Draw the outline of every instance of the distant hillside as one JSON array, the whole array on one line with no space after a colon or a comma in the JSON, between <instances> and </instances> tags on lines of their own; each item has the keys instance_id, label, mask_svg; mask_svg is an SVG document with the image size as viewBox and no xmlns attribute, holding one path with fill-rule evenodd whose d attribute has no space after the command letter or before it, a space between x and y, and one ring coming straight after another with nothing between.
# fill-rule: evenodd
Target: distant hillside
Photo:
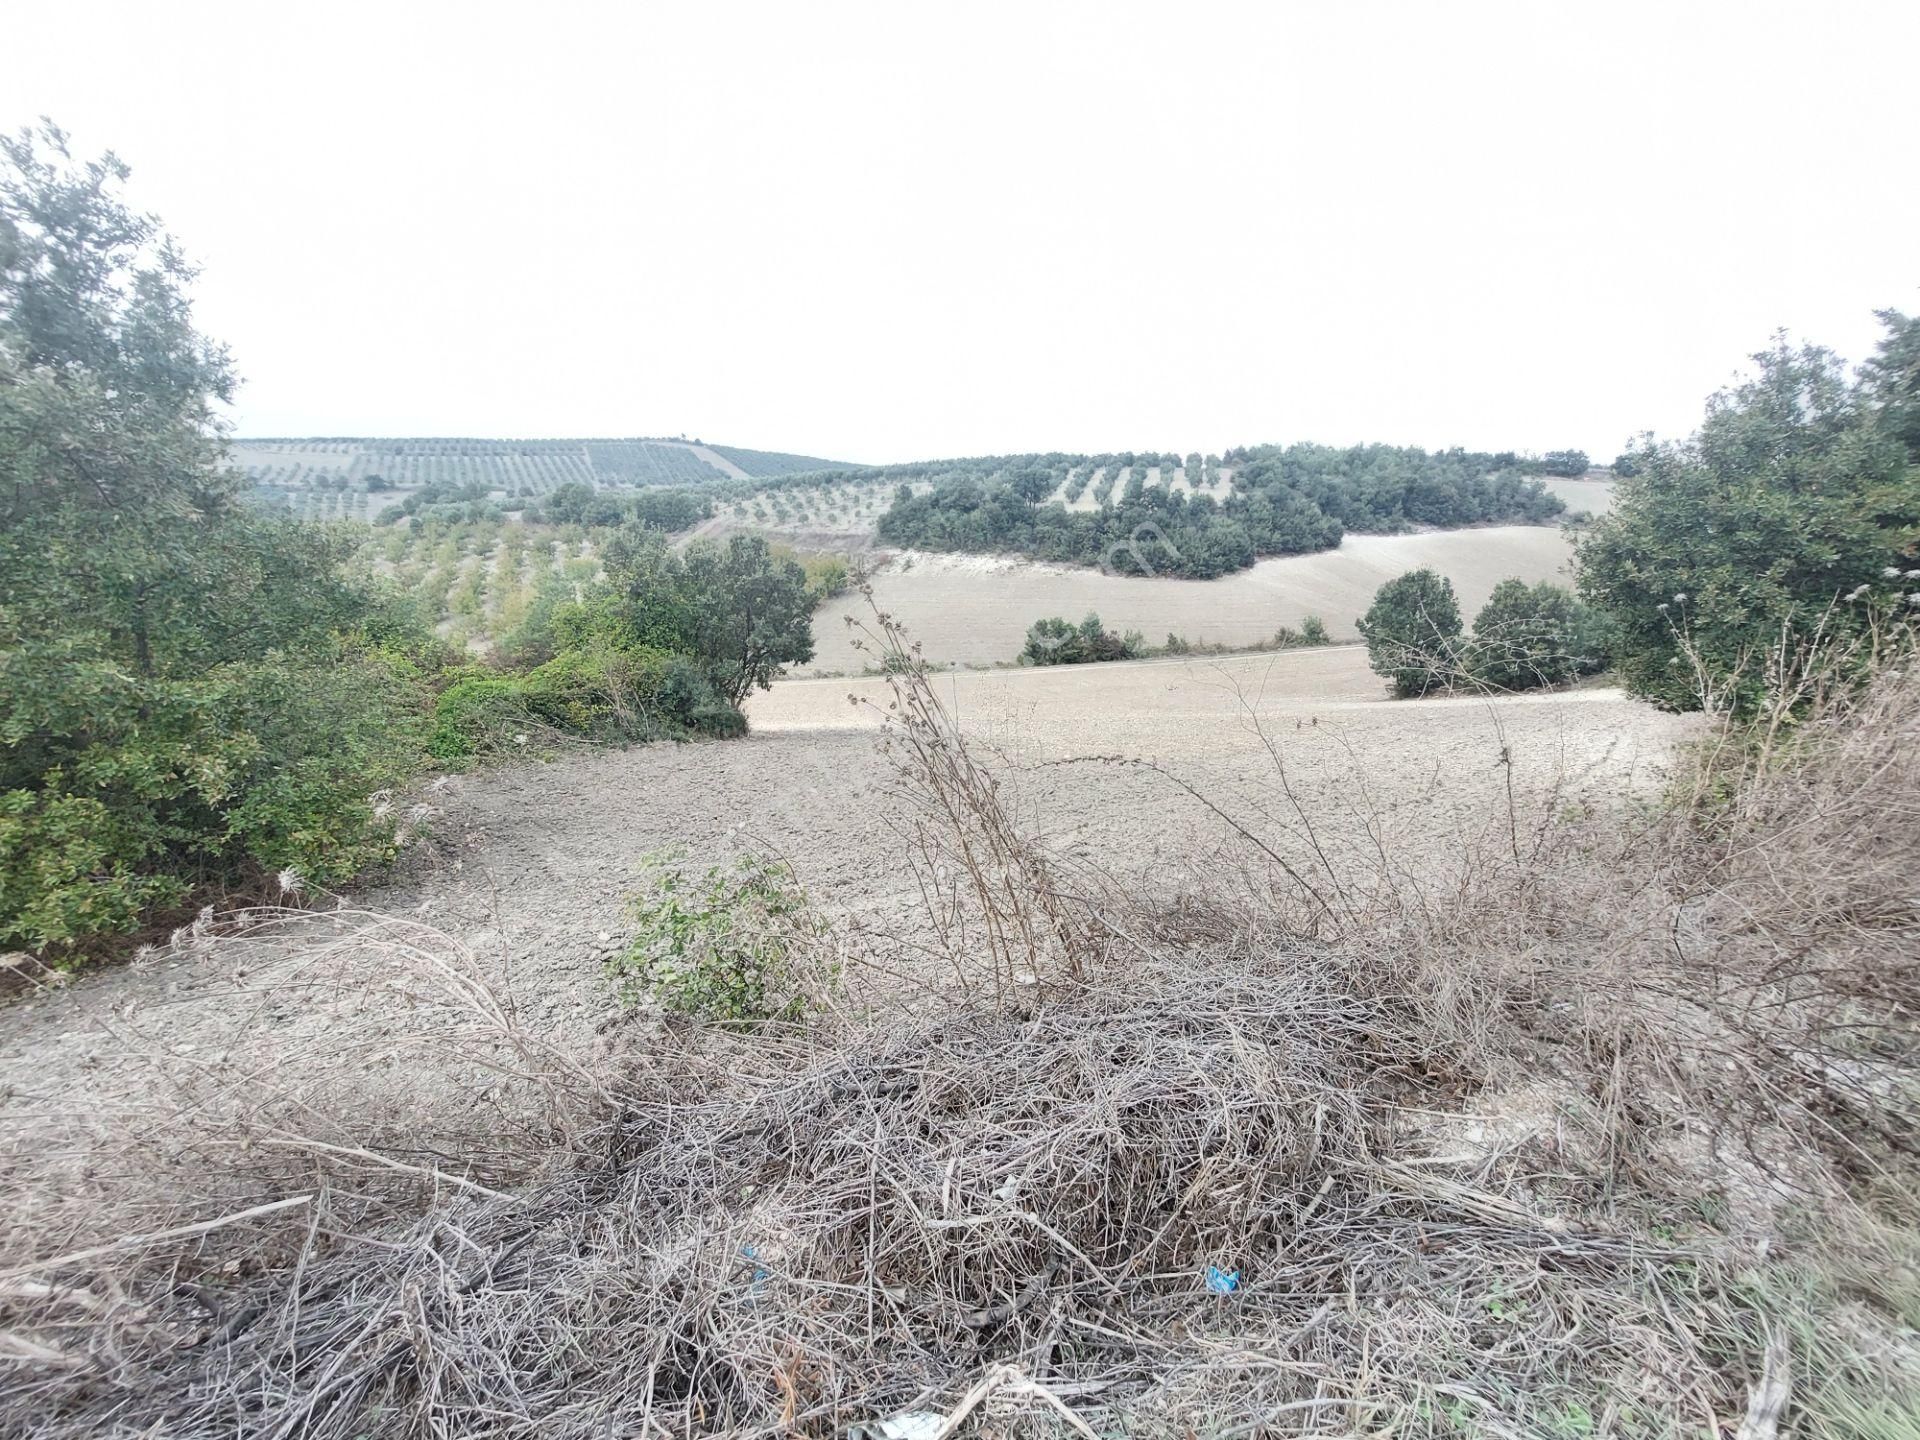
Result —
<instances>
[{"instance_id":1,"label":"distant hillside","mask_svg":"<svg viewBox=\"0 0 1920 1440\"><path fill-rule=\"evenodd\" d=\"M757 479L816 472L829 469L836 470L858 469L863 467L847 467L840 462L826 461L815 457L775 452L766 452L719 445L706 447L736 466L748 476Z\"/></svg>"},{"instance_id":2,"label":"distant hillside","mask_svg":"<svg viewBox=\"0 0 1920 1440\"><path fill-rule=\"evenodd\" d=\"M429 484L478 485L510 495L540 495L570 481L599 486L702 485L716 482L766 479L842 466L826 459L656 437L520 440L459 437L314 437L306 438L241 438L231 442L231 459L256 485L290 489L358 489L375 476L397 489Z\"/></svg>"}]
</instances>

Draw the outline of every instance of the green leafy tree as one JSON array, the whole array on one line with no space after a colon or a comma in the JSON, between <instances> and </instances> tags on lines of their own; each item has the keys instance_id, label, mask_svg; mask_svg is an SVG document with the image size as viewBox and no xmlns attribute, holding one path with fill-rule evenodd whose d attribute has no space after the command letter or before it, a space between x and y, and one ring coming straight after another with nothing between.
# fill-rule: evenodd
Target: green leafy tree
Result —
<instances>
[{"instance_id":1,"label":"green leafy tree","mask_svg":"<svg viewBox=\"0 0 1920 1440\"><path fill-rule=\"evenodd\" d=\"M1889 312L1881 353L1854 379L1829 350L1779 343L1755 357L1757 373L1711 400L1700 432L1684 443L1646 446L1635 455L1638 472L1617 482L1612 510L1595 521L1579 544L1580 592L1616 626L1621 674L1630 689L1672 709L1698 708L1709 695L1736 714L1752 710L1765 695L1764 652L1783 642L1791 646L1819 634L1843 637L1908 611L1905 594L1920 538L1920 472L1914 420L1916 322Z\"/></svg>"},{"instance_id":2,"label":"green leafy tree","mask_svg":"<svg viewBox=\"0 0 1920 1440\"><path fill-rule=\"evenodd\" d=\"M1366 615L1356 623L1368 647L1370 668L1391 681L1395 695L1402 698L1421 696L1450 684L1459 667L1462 624L1456 596L1450 581L1430 569L1420 569L1387 582L1379 589Z\"/></svg>"},{"instance_id":3,"label":"green leafy tree","mask_svg":"<svg viewBox=\"0 0 1920 1440\"><path fill-rule=\"evenodd\" d=\"M615 595L615 615L637 641L692 656L701 664L722 700L737 709L756 686L767 689L786 666L810 661L814 652L810 619L815 602L804 569L795 561L774 555L760 536L734 535L723 544L698 540L676 553L655 530L630 525L608 543L603 564Z\"/></svg>"},{"instance_id":4,"label":"green leafy tree","mask_svg":"<svg viewBox=\"0 0 1920 1440\"><path fill-rule=\"evenodd\" d=\"M0 142L0 941L54 950L135 924L147 907L184 900L201 881L235 885L281 870L292 883L330 883L391 852L396 826L375 795L405 778L416 755L418 710L380 646L358 628L370 605L341 580L342 543L332 533L244 507L242 478L225 466L212 408L233 391L226 352L194 329L187 289L194 273L152 220L129 212L117 195L128 169L112 156L76 164L60 131L46 125Z\"/></svg>"},{"instance_id":5,"label":"green leafy tree","mask_svg":"<svg viewBox=\"0 0 1920 1440\"><path fill-rule=\"evenodd\" d=\"M1500 690L1520 690L1562 683L1605 666L1605 648L1593 618L1569 590L1544 581L1530 586L1517 578L1499 582L1475 620L1467 665L1473 679Z\"/></svg>"}]
</instances>

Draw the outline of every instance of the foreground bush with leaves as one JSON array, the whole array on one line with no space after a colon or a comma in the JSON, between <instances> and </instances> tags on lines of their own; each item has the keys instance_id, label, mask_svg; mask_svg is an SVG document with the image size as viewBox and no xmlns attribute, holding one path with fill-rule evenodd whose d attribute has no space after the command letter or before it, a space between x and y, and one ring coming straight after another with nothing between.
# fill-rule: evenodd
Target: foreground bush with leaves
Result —
<instances>
[{"instance_id":1,"label":"foreground bush with leaves","mask_svg":"<svg viewBox=\"0 0 1920 1440\"><path fill-rule=\"evenodd\" d=\"M1715 708L1750 717L1763 705L1767 657L1829 638L1861 636L1920 618L1920 319L1888 310L1881 315L1886 332L1876 356L1851 375L1830 350L1780 342L1755 357L1756 373L1711 400L1700 432L1681 444L1645 444L1619 468L1613 508L1593 523L1578 544L1581 595L1605 612L1618 634L1619 666L1630 689L1671 709Z\"/></svg>"},{"instance_id":2,"label":"foreground bush with leaves","mask_svg":"<svg viewBox=\"0 0 1920 1440\"><path fill-rule=\"evenodd\" d=\"M661 854L649 858L644 889L630 904L635 933L628 949L607 966L629 1004L644 995L670 1011L724 1024L801 1020L831 978L812 951L823 930L789 865L760 854L745 852L728 867L711 867L700 878L688 877L676 856Z\"/></svg>"}]
</instances>

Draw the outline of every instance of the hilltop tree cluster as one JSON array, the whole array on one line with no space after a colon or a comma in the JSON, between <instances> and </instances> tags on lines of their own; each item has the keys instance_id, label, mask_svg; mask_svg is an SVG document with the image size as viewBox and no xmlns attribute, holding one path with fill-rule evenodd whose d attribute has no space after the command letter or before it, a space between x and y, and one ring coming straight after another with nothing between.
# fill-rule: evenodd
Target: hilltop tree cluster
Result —
<instances>
[{"instance_id":1,"label":"hilltop tree cluster","mask_svg":"<svg viewBox=\"0 0 1920 1440\"><path fill-rule=\"evenodd\" d=\"M1446 527L1488 523L1542 523L1563 513L1563 504L1516 468L1499 468L1500 457L1461 451L1434 452L1384 446L1332 447L1297 445L1230 452L1239 464L1223 497L1146 484L1144 466L1129 466L1124 487L1097 510L1074 510L1046 502L1054 487L1051 474L1039 465L1011 465L991 480L968 475L944 478L922 495L903 483L877 529L885 543L938 551L1011 552L1041 560L1102 566L1113 573L1211 578L1250 566L1261 556L1307 553L1336 547L1347 530L1389 533L1425 526Z\"/></svg>"}]
</instances>

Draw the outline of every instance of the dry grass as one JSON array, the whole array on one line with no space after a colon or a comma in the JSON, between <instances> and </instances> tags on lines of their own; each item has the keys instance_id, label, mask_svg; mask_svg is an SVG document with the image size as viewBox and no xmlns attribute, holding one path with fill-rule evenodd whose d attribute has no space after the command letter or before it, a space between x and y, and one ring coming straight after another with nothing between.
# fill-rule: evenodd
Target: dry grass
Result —
<instances>
[{"instance_id":1,"label":"dry grass","mask_svg":"<svg viewBox=\"0 0 1920 1440\"><path fill-rule=\"evenodd\" d=\"M589 1067L540 1045L432 933L345 917L333 964L283 973L287 986L329 985L341 1011L257 1040L277 1061L183 1093L148 1086L153 1144L131 1149L124 1116L73 1148L94 1173L30 1166L38 1199L9 1214L0 1313L11 1373L0 1425L13 1434L830 1435L904 1411L949 1415L942 1433L1145 1435L1912 1435L1920 1374L1913 1232L1916 906L1908 860L1920 845L1920 669L1889 667L1864 695L1832 692L1757 748L1728 741L1704 755L1698 792L1677 806L1621 815L1557 793L1495 809L1440 870L1378 844L1331 848L1286 783L1287 746L1262 737L1276 780L1268 814L1221 814L1240 841L1237 873L1177 894L1120 895L1062 867L1020 825L985 758L967 746L883 618L875 641L896 654L895 758L918 807L903 822L961 983L940 1004L829 1018L796 1034L661 1027L633 1065ZM358 1115L328 1078L379 1054L444 1071L480 1110ZM197 1233L153 1234L299 1196L313 1199ZM434 1023L378 1033L393 1004L422 1007Z\"/></svg>"}]
</instances>

